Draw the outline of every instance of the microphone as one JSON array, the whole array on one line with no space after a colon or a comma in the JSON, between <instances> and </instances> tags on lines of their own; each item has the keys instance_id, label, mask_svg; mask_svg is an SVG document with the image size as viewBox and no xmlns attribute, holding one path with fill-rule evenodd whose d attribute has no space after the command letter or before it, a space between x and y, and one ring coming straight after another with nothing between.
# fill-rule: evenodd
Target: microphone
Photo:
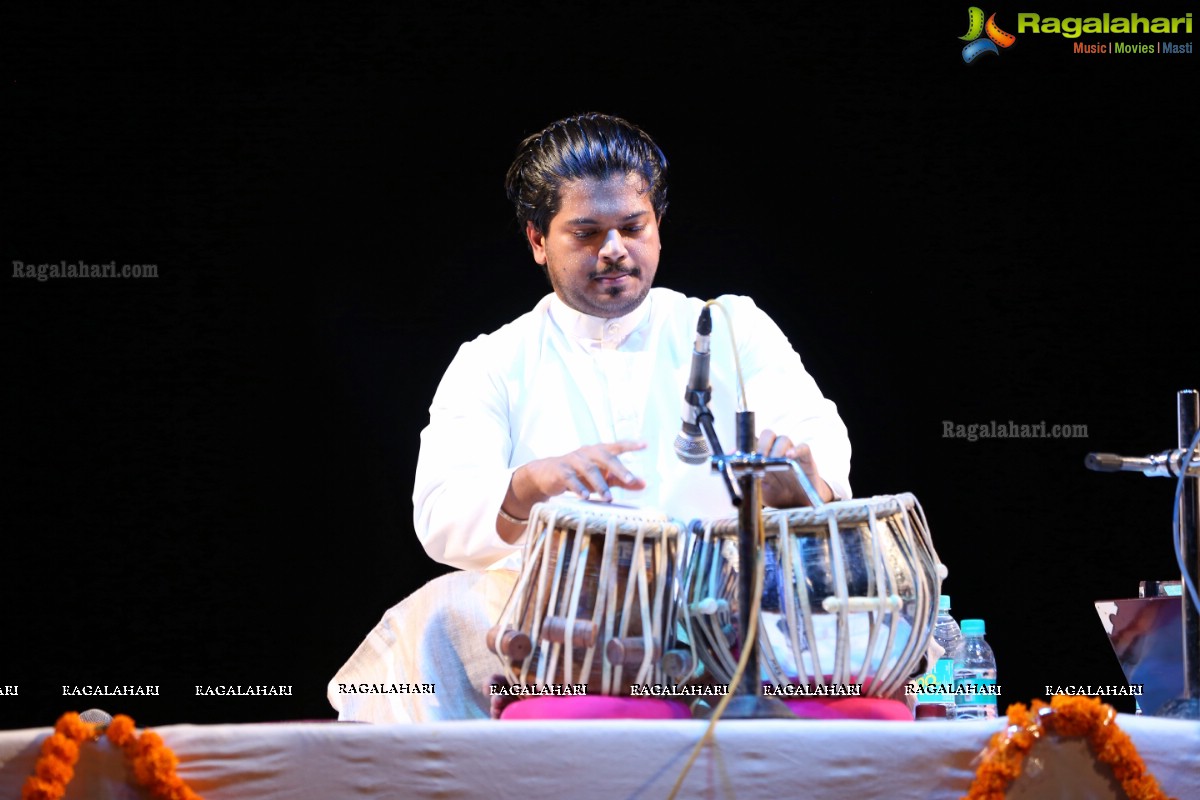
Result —
<instances>
[{"instance_id":1,"label":"microphone","mask_svg":"<svg viewBox=\"0 0 1200 800\"><path fill-rule=\"evenodd\" d=\"M1130 471L1140 472L1149 477L1178 477L1181 473L1187 448L1177 448L1144 457L1127 457L1109 453L1089 453L1085 459L1085 466L1091 470L1105 472ZM1188 477L1200 477L1200 453L1194 452L1187 471Z\"/></svg>"},{"instance_id":2,"label":"microphone","mask_svg":"<svg viewBox=\"0 0 1200 800\"><path fill-rule=\"evenodd\" d=\"M87 722L107 728L108 725L112 723L113 717L104 710L93 708L84 711L79 714L80 719Z\"/></svg>"},{"instance_id":3,"label":"microphone","mask_svg":"<svg viewBox=\"0 0 1200 800\"><path fill-rule=\"evenodd\" d=\"M698 320L689 378L685 391L682 415L682 428L674 443L675 454L684 462L690 464L702 464L711 457L711 449L698 422L701 411L707 405L711 392L709 377L710 353L711 315L709 306L705 304Z\"/></svg>"}]
</instances>

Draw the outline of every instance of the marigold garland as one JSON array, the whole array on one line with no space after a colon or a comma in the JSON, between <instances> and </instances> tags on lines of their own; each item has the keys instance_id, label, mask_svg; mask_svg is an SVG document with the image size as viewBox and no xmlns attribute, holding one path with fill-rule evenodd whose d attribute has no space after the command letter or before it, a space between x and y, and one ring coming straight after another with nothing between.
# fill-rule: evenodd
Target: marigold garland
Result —
<instances>
[{"instance_id":1,"label":"marigold garland","mask_svg":"<svg viewBox=\"0 0 1200 800\"><path fill-rule=\"evenodd\" d=\"M974 779L964 800L1003 800L1010 784L1020 775L1024 758L1037 741L1049 732L1064 737L1086 737L1094 756L1109 767L1130 800L1176 800L1164 794L1153 775L1149 773L1130 737L1116 725L1116 710L1095 697L1055 695L1048 704L1036 698L1029 707L1020 703L1009 704L1007 711L1009 725L992 736L982 754Z\"/></svg>"},{"instance_id":2,"label":"marigold garland","mask_svg":"<svg viewBox=\"0 0 1200 800\"><path fill-rule=\"evenodd\" d=\"M136 781L150 791L155 800L204 800L201 796L192 791L174 771L179 760L156 732L144 731L139 737L132 719L125 715L115 715L107 725L88 723L75 712L66 712L56 723L54 733L44 741L32 775L23 786L21 800L61 800L74 774L74 768L79 756L79 746L86 741L99 739L104 734L115 745L122 749Z\"/></svg>"}]
</instances>

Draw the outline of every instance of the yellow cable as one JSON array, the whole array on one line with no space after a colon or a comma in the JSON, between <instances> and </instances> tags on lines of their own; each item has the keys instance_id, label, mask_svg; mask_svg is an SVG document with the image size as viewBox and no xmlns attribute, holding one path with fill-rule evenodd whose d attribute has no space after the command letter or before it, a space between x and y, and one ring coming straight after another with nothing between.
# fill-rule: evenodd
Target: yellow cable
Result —
<instances>
[{"instance_id":1,"label":"yellow cable","mask_svg":"<svg viewBox=\"0 0 1200 800\"><path fill-rule=\"evenodd\" d=\"M727 310L719 300L712 299L705 302L706 307L716 306L720 309L725 320L730 340L735 366L738 389L739 403L739 411L744 411L748 408L746 400L744 381L736 342L733 331L732 320Z\"/></svg>"},{"instance_id":2,"label":"yellow cable","mask_svg":"<svg viewBox=\"0 0 1200 800\"><path fill-rule=\"evenodd\" d=\"M761 506L758 510L758 539L756 546L754 589L748 628L740 657L727 692L714 709L704 734L693 749L670 793L667 800L674 800L682 786L683 782L705 744L711 741L716 724L736 692L741 683L750 654L757 645L757 625L761 604L761 596L765 579L764 570L763 549L765 545L765 532Z\"/></svg>"}]
</instances>

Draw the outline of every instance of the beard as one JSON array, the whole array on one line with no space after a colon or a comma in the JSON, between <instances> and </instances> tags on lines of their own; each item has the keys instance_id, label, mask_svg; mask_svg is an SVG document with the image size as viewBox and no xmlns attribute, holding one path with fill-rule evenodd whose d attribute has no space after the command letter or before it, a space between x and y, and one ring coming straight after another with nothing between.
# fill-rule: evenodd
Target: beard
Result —
<instances>
[{"instance_id":1,"label":"beard","mask_svg":"<svg viewBox=\"0 0 1200 800\"><path fill-rule=\"evenodd\" d=\"M604 318L613 318L623 316L635 310L645 299L651 287L651 281L645 279L646 271L641 266L627 267L616 266L583 274L569 270L556 270L554 261L548 258L546 267L548 277L556 293L565 304L581 313ZM607 286L597 281L626 276L626 280L618 284ZM653 269L648 273L653 276Z\"/></svg>"}]
</instances>

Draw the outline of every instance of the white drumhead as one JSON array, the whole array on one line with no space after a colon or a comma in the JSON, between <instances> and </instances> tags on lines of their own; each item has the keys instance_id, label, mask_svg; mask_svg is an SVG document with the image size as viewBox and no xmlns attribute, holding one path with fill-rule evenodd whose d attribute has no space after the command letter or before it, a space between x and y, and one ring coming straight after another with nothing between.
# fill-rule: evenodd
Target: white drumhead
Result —
<instances>
[{"instance_id":1,"label":"white drumhead","mask_svg":"<svg viewBox=\"0 0 1200 800\"><path fill-rule=\"evenodd\" d=\"M572 495L562 495L534 506L530 516L546 526L552 518L555 526L583 524L586 531L603 532L614 522L619 532L630 532L642 528L649 532L663 530L676 535L684 528L681 523L656 509L578 498Z\"/></svg>"},{"instance_id":2,"label":"white drumhead","mask_svg":"<svg viewBox=\"0 0 1200 800\"><path fill-rule=\"evenodd\" d=\"M866 523L873 515L877 520L904 516L917 510L918 504L915 496L910 493L893 495L882 495L829 502L817 507L773 508L763 508L764 533L773 535L778 529L780 522L786 522L790 529L814 528L823 530L831 517L839 523ZM733 517L712 521L714 533L721 535L736 535L740 527L740 517Z\"/></svg>"}]
</instances>

